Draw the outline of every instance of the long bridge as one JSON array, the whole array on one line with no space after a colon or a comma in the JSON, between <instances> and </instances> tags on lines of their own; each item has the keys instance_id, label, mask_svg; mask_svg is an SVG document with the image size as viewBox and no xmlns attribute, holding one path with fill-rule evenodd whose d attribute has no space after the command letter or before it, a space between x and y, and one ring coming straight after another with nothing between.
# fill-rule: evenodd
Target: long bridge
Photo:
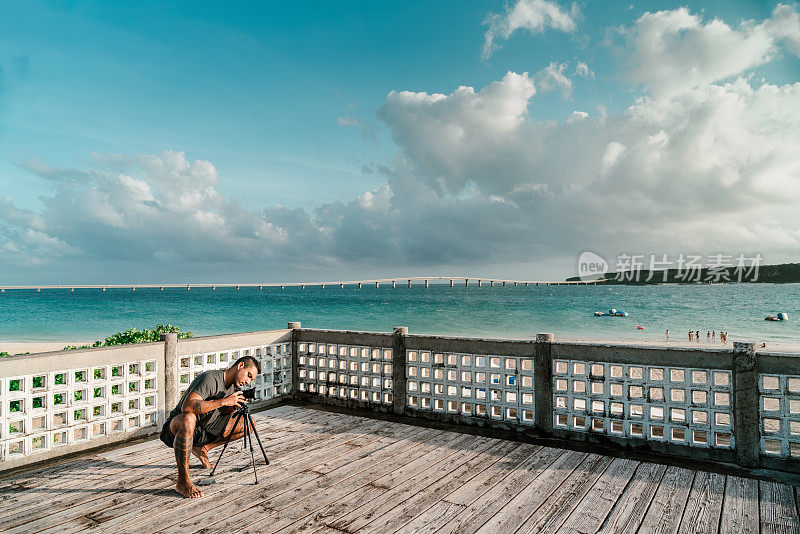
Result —
<instances>
[{"instance_id":1,"label":"long bridge","mask_svg":"<svg viewBox=\"0 0 800 534\"><path fill-rule=\"evenodd\" d=\"M429 287L431 281L449 281L450 287L454 287L456 283L469 287L471 283L480 287L487 284L492 288L496 285L505 286L515 286L586 285L594 285L605 282L606 278L586 281L555 281L502 279L486 277L448 276L420 276L418 277L398 277L326 282L290 282L268 283L264 282L242 283L157 283L143 284L139 283L119 284L87 284L25 285L0 285L0 293L9 290L43 290L64 289L72 291L76 289L98 289L104 291L111 289L129 289L133 291L137 289L158 288L162 291L167 288L184 288L188 290L195 288L209 288L213 290L220 288L233 288L237 290L244 288L252 288L279 287L283 290L287 287L299 287L303 289L310 287L337 287L354 286L360 289L365 285L373 285L378 288L382 284L390 284L394 288L399 283L405 282L409 288L414 282Z\"/></svg>"}]
</instances>

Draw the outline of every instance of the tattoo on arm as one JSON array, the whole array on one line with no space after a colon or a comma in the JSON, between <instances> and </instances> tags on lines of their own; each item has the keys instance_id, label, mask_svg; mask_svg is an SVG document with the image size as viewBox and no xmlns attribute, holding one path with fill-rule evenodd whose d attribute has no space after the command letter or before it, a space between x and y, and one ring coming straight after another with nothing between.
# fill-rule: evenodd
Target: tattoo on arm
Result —
<instances>
[{"instance_id":1,"label":"tattoo on arm","mask_svg":"<svg viewBox=\"0 0 800 534\"><path fill-rule=\"evenodd\" d=\"M202 411L202 405L203 401L201 400L196 400L192 405L191 411L196 415L200 416L203 412Z\"/></svg>"}]
</instances>

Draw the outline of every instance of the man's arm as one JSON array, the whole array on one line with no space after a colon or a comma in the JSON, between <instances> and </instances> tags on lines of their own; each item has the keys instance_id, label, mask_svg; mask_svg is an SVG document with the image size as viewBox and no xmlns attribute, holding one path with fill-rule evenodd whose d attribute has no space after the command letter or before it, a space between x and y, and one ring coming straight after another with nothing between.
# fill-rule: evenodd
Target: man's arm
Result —
<instances>
[{"instance_id":1,"label":"man's arm","mask_svg":"<svg viewBox=\"0 0 800 534\"><path fill-rule=\"evenodd\" d=\"M183 413L192 413L197 416L224 407L235 407L240 404L246 402L241 391L236 391L231 395L222 399L204 401L200 395L195 392L190 392L186 397L182 405L181 409Z\"/></svg>"}]
</instances>

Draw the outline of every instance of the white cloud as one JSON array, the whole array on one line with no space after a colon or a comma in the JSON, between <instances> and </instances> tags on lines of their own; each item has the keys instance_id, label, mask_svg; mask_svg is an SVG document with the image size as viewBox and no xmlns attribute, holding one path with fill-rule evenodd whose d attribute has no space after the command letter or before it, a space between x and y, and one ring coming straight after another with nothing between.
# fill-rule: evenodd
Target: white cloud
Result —
<instances>
[{"instance_id":1,"label":"white cloud","mask_svg":"<svg viewBox=\"0 0 800 534\"><path fill-rule=\"evenodd\" d=\"M587 63L582 61L578 61L574 73L575 76L579 76L583 78L594 78L594 72L589 68Z\"/></svg>"},{"instance_id":2,"label":"white cloud","mask_svg":"<svg viewBox=\"0 0 800 534\"><path fill-rule=\"evenodd\" d=\"M794 8L779 4L774 10L771 17L757 24L751 21L744 22L734 29L718 18L704 23L700 15L692 14L685 8L643 14L632 27L622 29L625 45L623 52L629 58L629 76L634 81L642 84L655 96L670 96L698 87L728 79L767 62L778 53L780 44L784 43L796 54L800 54L800 18Z\"/></svg>"},{"instance_id":3,"label":"white cloud","mask_svg":"<svg viewBox=\"0 0 800 534\"><path fill-rule=\"evenodd\" d=\"M516 31L523 28L534 34L543 32L548 28L569 33L575 31L577 26L575 20L579 13L576 3L572 5L571 9L567 11L555 2L548 0L518 0L515 4L506 8L505 12L501 14L490 14L484 22L489 25L484 37L485 41L482 53L483 60L488 59L500 46L497 41L505 41Z\"/></svg>"},{"instance_id":4,"label":"white cloud","mask_svg":"<svg viewBox=\"0 0 800 534\"><path fill-rule=\"evenodd\" d=\"M626 148L624 144L614 141L608 143L602 159L602 164L601 166L602 172L605 176L612 169L624 152Z\"/></svg>"},{"instance_id":5,"label":"white cloud","mask_svg":"<svg viewBox=\"0 0 800 534\"><path fill-rule=\"evenodd\" d=\"M28 264L64 265L67 260L133 261L150 267L164 258L217 272L223 263L231 273L245 268L326 270L341 266L386 268L386 258L400 258L408 265L461 265L529 261L534 258L568 256L587 248L614 255L622 250L667 253L699 249L783 254L800 248L800 157L800 84L755 86L742 77L731 83L709 85L672 98L641 99L621 114L593 117L579 110L561 122L533 120L526 112L536 90L529 75L510 73L481 90L461 87L448 94L390 92L380 114L400 149L385 185L345 202L325 203L313 212L276 206L247 211L217 191L218 173L210 161L189 162L181 151L139 157L122 173L94 169L79 172L82 182L70 181L65 170L41 213L20 210L7 200L0 206L0 240L7 257L25 258Z\"/></svg>"},{"instance_id":6,"label":"white cloud","mask_svg":"<svg viewBox=\"0 0 800 534\"><path fill-rule=\"evenodd\" d=\"M657 65L644 70L642 46L628 48L642 81L668 80L670 88L655 90L618 113L575 111L560 121L538 121L527 112L537 93L538 76L511 72L482 88L459 87L447 94L405 91L391 91L378 114L398 147L394 161L376 171L388 178L384 185L346 201L323 204L313 211L272 206L250 211L219 192L220 177L212 162L189 161L183 152L167 151L158 155L97 157L97 169L55 169L38 161L27 168L51 182L54 191L40 212L21 210L7 199L0 202L0 266L15 263L63 266L72 261L129 261L146 266L181 263L208 272L238 272L246 266L256 272L362 268L402 269L408 266L498 264L566 256L591 248L612 257L621 251L672 253L693 251L762 252L766 257L791 255L800 250L800 156L800 82L781 85L753 81L747 70L762 60L728 58L727 52L706 66L691 58L687 73L676 59L663 73ZM688 38L702 58L716 48L709 35L727 36L729 46L756 46L752 59L776 53L775 42L793 46L793 10L779 5L769 19L732 29L719 21L704 23L684 10L643 16L628 33L640 46L647 35L660 35L664 57L686 53ZM590 76L589 68L555 66L561 75ZM760 44L755 28L772 39L770 46Z\"/></svg>"},{"instance_id":7,"label":"white cloud","mask_svg":"<svg viewBox=\"0 0 800 534\"><path fill-rule=\"evenodd\" d=\"M711 250L790 252L800 246L800 216L795 207L800 198L800 161L794 148L800 144L800 83L782 86L768 85L753 86L741 77L730 84L710 84L672 98L642 99L621 114L592 119L584 112L576 112L561 123L534 121L522 112L524 93L513 91L497 92L509 100L506 109L515 109L499 132L493 118L474 111L489 95L469 90L476 101L453 112L451 101L463 88L449 95L406 94L402 101L388 98L383 116L402 152L395 177L390 182L394 190L393 206L402 206L406 226L423 217L414 208L424 205L426 221L437 229L438 239L468 241L474 258L486 254L519 255L527 258L545 248L549 254L567 254L583 247L619 250L676 251L690 241ZM472 223L457 229L448 227L447 220L463 220L467 212L476 214ZM460 195L468 186L471 193L467 200ZM424 114L419 108L419 100L427 102ZM496 211L498 198L508 200ZM505 108L492 100L492 107Z\"/></svg>"},{"instance_id":8,"label":"white cloud","mask_svg":"<svg viewBox=\"0 0 800 534\"><path fill-rule=\"evenodd\" d=\"M594 74L585 62L579 60L573 70L569 61L562 63L554 62L550 62L547 67L543 68L534 75L534 80L538 90L544 93L555 91L560 91L562 98L568 99L571 97L573 88L573 79L577 77L586 78L593 78Z\"/></svg>"},{"instance_id":9,"label":"white cloud","mask_svg":"<svg viewBox=\"0 0 800 534\"><path fill-rule=\"evenodd\" d=\"M577 121L589 118L588 112L583 111L575 110L567 117L566 122L568 123Z\"/></svg>"},{"instance_id":10,"label":"white cloud","mask_svg":"<svg viewBox=\"0 0 800 534\"><path fill-rule=\"evenodd\" d=\"M571 95L572 89L572 80L564 74L567 64L561 63L550 62L549 65L534 75L538 88L543 92L548 92L557 90L561 91L563 97L567 98Z\"/></svg>"},{"instance_id":11,"label":"white cloud","mask_svg":"<svg viewBox=\"0 0 800 534\"><path fill-rule=\"evenodd\" d=\"M55 184L54 196L45 200L45 211L37 213L16 209L9 200L0 209L0 238L15 242L21 253L31 261L57 260L60 256L80 254L113 260L132 259L151 261L156 254L165 252L189 260L246 262L266 258L269 247L286 245L287 231L278 221L285 210L276 207L262 212L245 211L235 202L222 197L216 188L219 179L216 168L208 161L199 160L189 163L183 152L165 151L159 155L142 155L134 158L124 174L102 170L82 171L55 170L41 164L28 168L35 173L61 177ZM82 177L78 186L70 177L71 173Z\"/></svg>"},{"instance_id":12,"label":"white cloud","mask_svg":"<svg viewBox=\"0 0 800 534\"><path fill-rule=\"evenodd\" d=\"M794 8L784 4L778 4L774 10L771 18L763 22L763 31L770 35L774 36L775 39L783 42L787 48L796 55L800 57L800 15Z\"/></svg>"},{"instance_id":13,"label":"white cloud","mask_svg":"<svg viewBox=\"0 0 800 534\"><path fill-rule=\"evenodd\" d=\"M439 189L443 186L452 191L460 190L468 181L483 174L486 169L506 157L507 150L514 142L517 131L525 122L529 100L536 92L533 81L527 73L517 74L509 71L501 81L495 81L477 93L472 87L460 87L448 95L419 92L391 92L379 114L380 118L390 126L393 138L402 149L409 161L437 177L430 185ZM477 166L469 169L461 163L471 159ZM475 154L487 156L483 162L474 161Z\"/></svg>"},{"instance_id":14,"label":"white cloud","mask_svg":"<svg viewBox=\"0 0 800 534\"><path fill-rule=\"evenodd\" d=\"M352 117L342 116L337 118L338 124L344 126L356 126L360 124L359 119Z\"/></svg>"}]
</instances>

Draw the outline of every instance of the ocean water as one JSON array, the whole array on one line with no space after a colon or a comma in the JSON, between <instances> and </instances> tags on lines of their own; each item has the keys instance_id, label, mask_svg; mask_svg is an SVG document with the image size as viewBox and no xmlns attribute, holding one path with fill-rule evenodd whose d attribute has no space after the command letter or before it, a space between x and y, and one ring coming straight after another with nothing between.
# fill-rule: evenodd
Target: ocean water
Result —
<instances>
[{"instance_id":1,"label":"ocean water","mask_svg":"<svg viewBox=\"0 0 800 534\"><path fill-rule=\"evenodd\" d=\"M91 341L133 327L140 329L168 322L199 335L285 328L288 321L301 321L304 327L390 332L393 326L409 326L410 333L523 338L530 338L541 332L555 333L556 339L663 341L668 328L673 340L688 340L688 330L700 330L703 341L707 330L728 331L730 340L800 344L800 284L777 285L767 284L626 286L587 286L471 287L440 285L407 287L399 282L397 288L365 286L360 290L354 287L263 288L220 288L164 289L111 289L41 290L8 290L0 295L0 341ZM594 312L613 308L629 312L629 317L594 317ZM788 312L789 322L766 322L765 315Z\"/></svg>"}]
</instances>

